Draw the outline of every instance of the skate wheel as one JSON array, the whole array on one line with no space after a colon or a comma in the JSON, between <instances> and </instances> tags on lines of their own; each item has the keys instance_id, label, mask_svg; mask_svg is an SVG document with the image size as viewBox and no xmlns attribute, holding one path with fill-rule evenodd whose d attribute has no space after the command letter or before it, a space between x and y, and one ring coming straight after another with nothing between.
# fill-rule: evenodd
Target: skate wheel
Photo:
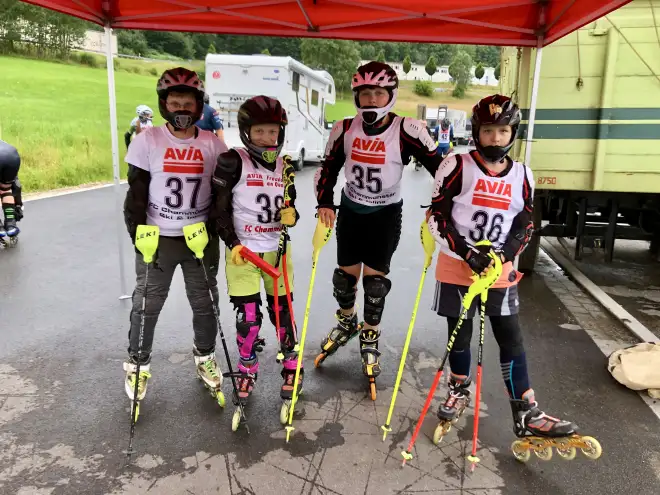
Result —
<instances>
[{"instance_id":1,"label":"skate wheel","mask_svg":"<svg viewBox=\"0 0 660 495\"><path fill-rule=\"evenodd\" d=\"M549 461L551 460L553 455L553 451L551 447L547 446L546 447L542 447L534 450L534 454L540 459L544 461Z\"/></svg>"},{"instance_id":2,"label":"skate wheel","mask_svg":"<svg viewBox=\"0 0 660 495\"><path fill-rule=\"evenodd\" d=\"M235 410L233 415L232 418L232 423L231 427L234 432L238 430L242 417L241 411L240 407Z\"/></svg>"},{"instance_id":3,"label":"skate wheel","mask_svg":"<svg viewBox=\"0 0 660 495\"><path fill-rule=\"evenodd\" d=\"M291 402L287 400L285 400L282 405L281 407L280 414L280 423L283 425L287 424L290 410Z\"/></svg>"},{"instance_id":4,"label":"skate wheel","mask_svg":"<svg viewBox=\"0 0 660 495\"><path fill-rule=\"evenodd\" d=\"M327 356L328 355L324 352L321 352L315 359L314 364L316 368L320 367L320 366L324 361Z\"/></svg>"},{"instance_id":5,"label":"skate wheel","mask_svg":"<svg viewBox=\"0 0 660 495\"><path fill-rule=\"evenodd\" d=\"M571 460L575 459L577 451L576 448L571 446L567 442L565 445L562 441L562 444L556 446L557 453L562 459L567 460Z\"/></svg>"},{"instance_id":6,"label":"skate wheel","mask_svg":"<svg viewBox=\"0 0 660 495\"><path fill-rule=\"evenodd\" d=\"M517 440L512 443L511 447L514 457L519 461L524 463L528 461L531 457L531 453L528 449L527 442Z\"/></svg>"},{"instance_id":7,"label":"skate wheel","mask_svg":"<svg viewBox=\"0 0 660 495\"><path fill-rule=\"evenodd\" d=\"M376 384L375 381L371 381L370 384L370 390L371 400L374 401L376 400L377 394Z\"/></svg>"},{"instance_id":8,"label":"skate wheel","mask_svg":"<svg viewBox=\"0 0 660 495\"><path fill-rule=\"evenodd\" d=\"M451 430L451 423L440 422L434 431L433 440L432 440L434 445L439 445L442 441L443 437Z\"/></svg>"},{"instance_id":9,"label":"skate wheel","mask_svg":"<svg viewBox=\"0 0 660 495\"><path fill-rule=\"evenodd\" d=\"M226 403L225 398L225 397L222 391L218 390L215 394L215 397L219 406L222 408L224 408Z\"/></svg>"},{"instance_id":10,"label":"skate wheel","mask_svg":"<svg viewBox=\"0 0 660 495\"><path fill-rule=\"evenodd\" d=\"M581 448L582 453L587 457L594 460L599 458L602 454L602 448L599 442L593 437L586 436L581 438L581 441L588 446L585 448Z\"/></svg>"}]
</instances>

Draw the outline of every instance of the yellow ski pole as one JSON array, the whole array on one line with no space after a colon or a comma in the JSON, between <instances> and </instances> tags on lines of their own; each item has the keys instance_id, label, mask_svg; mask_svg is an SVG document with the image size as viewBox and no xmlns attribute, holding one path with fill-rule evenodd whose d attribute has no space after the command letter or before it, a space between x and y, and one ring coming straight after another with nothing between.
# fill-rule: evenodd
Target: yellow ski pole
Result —
<instances>
[{"instance_id":1,"label":"yellow ski pole","mask_svg":"<svg viewBox=\"0 0 660 495\"><path fill-rule=\"evenodd\" d=\"M385 441L388 433L391 431L391 420L402 375L415 322L417 312L423 289L426 274L428 269L432 262L433 256L435 249L435 241L430 232L428 226L426 219L424 219L421 225L420 232L421 241L425 254L425 258L424 265L410 322L401 358L388 414L385 424L381 426L383 433L383 441Z\"/></svg>"},{"instance_id":2,"label":"yellow ski pole","mask_svg":"<svg viewBox=\"0 0 660 495\"><path fill-rule=\"evenodd\" d=\"M286 432L286 442L288 443L291 432L295 429L292 425L294 410L295 405L297 401L297 391L301 365L303 357L305 340L309 317L317 264L320 251L330 238L333 229L325 226L319 218L314 234L312 242L313 246L313 251L312 270L310 279L310 283L305 311L303 325L299 343L300 346L298 355L291 406L289 410L288 425L285 426Z\"/></svg>"}]
</instances>

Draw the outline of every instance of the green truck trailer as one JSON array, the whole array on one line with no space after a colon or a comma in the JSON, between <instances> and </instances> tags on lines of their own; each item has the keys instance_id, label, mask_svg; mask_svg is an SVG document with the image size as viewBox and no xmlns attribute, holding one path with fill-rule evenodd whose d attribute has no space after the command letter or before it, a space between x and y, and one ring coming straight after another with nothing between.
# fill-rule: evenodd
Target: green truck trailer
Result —
<instances>
[{"instance_id":1,"label":"green truck trailer","mask_svg":"<svg viewBox=\"0 0 660 495\"><path fill-rule=\"evenodd\" d=\"M660 0L636 0L544 48L541 59L530 153L526 153L530 111L533 106L533 78L538 50L530 48L507 48L502 51L500 84L502 93L513 97L523 110L522 138L513 149L514 158L528 162L534 173L536 183L535 220L536 236L519 260L521 270L532 270L538 253L540 236L576 238L575 258L580 259L584 246L604 248L607 260L612 261L615 239L649 240L652 251L657 254L660 247Z\"/></svg>"}]
</instances>

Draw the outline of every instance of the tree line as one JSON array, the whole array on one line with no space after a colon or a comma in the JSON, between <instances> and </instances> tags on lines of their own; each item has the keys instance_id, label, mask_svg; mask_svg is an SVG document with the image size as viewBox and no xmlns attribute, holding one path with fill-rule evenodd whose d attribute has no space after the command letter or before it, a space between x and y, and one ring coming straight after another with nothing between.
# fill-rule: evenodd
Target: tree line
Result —
<instances>
[{"instance_id":1,"label":"tree line","mask_svg":"<svg viewBox=\"0 0 660 495\"><path fill-rule=\"evenodd\" d=\"M465 71L466 65L468 73L474 63L479 67L495 67L499 65L500 51L497 47L474 45L454 45L389 42L372 42L303 38L287 38L172 32L125 30L117 30L119 54L165 59L204 59L207 53L251 54L264 53L276 56L290 56L313 68L326 70L332 74L338 91L345 92L350 86L350 78L361 60L379 60L391 62L404 62L404 67L414 63L424 65L431 76L439 66L449 65L452 77L458 86L466 87L469 76ZM89 29L101 29L96 25L45 9L13 0L0 0L0 52L20 52L28 51L39 56L65 56L84 39L85 31Z\"/></svg>"}]
</instances>

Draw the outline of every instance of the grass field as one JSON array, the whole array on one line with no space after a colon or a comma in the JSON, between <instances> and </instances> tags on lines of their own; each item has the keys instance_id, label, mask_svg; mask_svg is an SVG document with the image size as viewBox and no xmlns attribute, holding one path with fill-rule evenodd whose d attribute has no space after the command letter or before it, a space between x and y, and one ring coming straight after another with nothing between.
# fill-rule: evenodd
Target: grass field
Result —
<instances>
[{"instance_id":1,"label":"grass field","mask_svg":"<svg viewBox=\"0 0 660 495\"><path fill-rule=\"evenodd\" d=\"M9 142L18 148L22 156L20 176L26 193L112 180L112 161L110 145L107 75L105 69L9 57L0 57L0 138ZM121 69L116 72L116 86L120 160L123 177L125 173L123 135L135 113L137 104L147 104L155 110L154 125L160 125L163 121L158 113L155 92L157 77L164 68L183 64L163 62L150 62L120 60ZM403 80L395 110L402 115L414 116L418 102L430 105L446 104L451 108L469 110L478 98L488 93L495 92L496 88L472 88L464 100L454 100L449 91L435 94L433 99L417 97L412 91L413 82ZM356 113L353 104L348 98L327 109L327 120L337 120ZM103 58L99 57L100 66L105 68ZM201 67L201 63L196 63L193 68Z\"/></svg>"}]
</instances>

